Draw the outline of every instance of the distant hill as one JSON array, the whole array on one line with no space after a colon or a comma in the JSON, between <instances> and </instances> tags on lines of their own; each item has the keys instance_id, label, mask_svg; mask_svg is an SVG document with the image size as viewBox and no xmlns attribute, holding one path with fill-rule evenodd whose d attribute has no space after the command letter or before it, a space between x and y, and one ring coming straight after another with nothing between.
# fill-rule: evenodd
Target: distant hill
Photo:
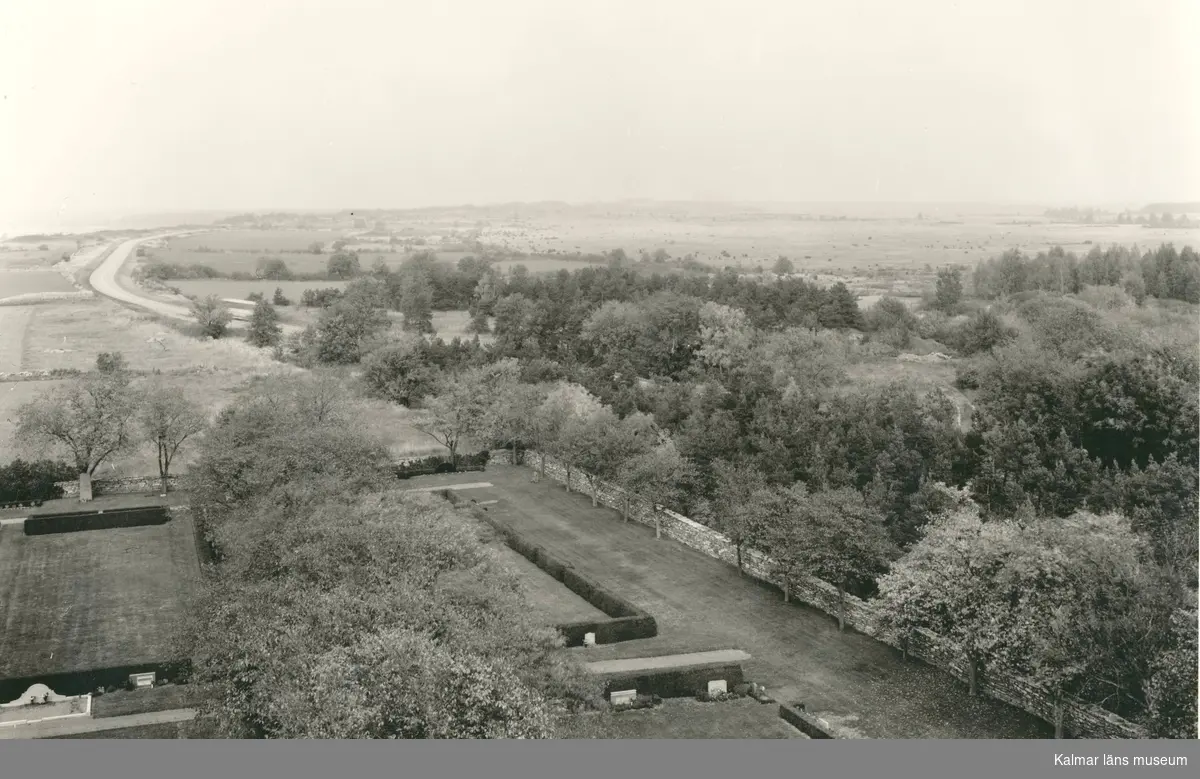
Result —
<instances>
[{"instance_id":1,"label":"distant hill","mask_svg":"<svg viewBox=\"0 0 1200 779\"><path fill-rule=\"evenodd\" d=\"M1144 213L1200 213L1200 202L1175 202L1173 203L1151 203L1140 210Z\"/></svg>"}]
</instances>

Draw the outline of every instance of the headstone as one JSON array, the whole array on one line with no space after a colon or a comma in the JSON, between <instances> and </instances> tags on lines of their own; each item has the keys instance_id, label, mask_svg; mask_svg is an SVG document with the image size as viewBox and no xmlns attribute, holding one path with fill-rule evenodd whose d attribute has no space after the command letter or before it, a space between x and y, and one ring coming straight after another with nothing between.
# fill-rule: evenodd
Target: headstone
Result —
<instances>
[{"instance_id":1,"label":"headstone","mask_svg":"<svg viewBox=\"0 0 1200 779\"><path fill-rule=\"evenodd\" d=\"M90 502L93 498L91 478L89 474L84 473L79 475L79 498L80 502Z\"/></svg>"},{"instance_id":2,"label":"headstone","mask_svg":"<svg viewBox=\"0 0 1200 779\"><path fill-rule=\"evenodd\" d=\"M584 634L583 643L585 647L590 647L595 646L596 642L596 636L594 632L589 632Z\"/></svg>"},{"instance_id":3,"label":"headstone","mask_svg":"<svg viewBox=\"0 0 1200 779\"><path fill-rule=\"evenodd\" d=\"M618 705L631 704L636 700L636 690L626 690L624 691L613 691L610 695L610 701L614 706Z\"/></svg>"},{"instance_id":4,"label":"headstone","mask_svg":"<svg viewBox=\"0 0 1200 779\"><path fill-rule=\"evenodd\" d=\"M149 672L147 673L130 674L129 679L130 685L135 689L149 687L153 687L155 680L155 672Z\"/></svg>"},{"instance_id":5,"label":"headstone","mask_svg":"<svg viewBox=\"0 0 1200 779\"><path fill-rule=\"evenodd\" d=\"M727 693L727 682L723 679L718 680L710 680L708 683L707 690L709 695L723 694Z\"/></svg>"}]
</instances>

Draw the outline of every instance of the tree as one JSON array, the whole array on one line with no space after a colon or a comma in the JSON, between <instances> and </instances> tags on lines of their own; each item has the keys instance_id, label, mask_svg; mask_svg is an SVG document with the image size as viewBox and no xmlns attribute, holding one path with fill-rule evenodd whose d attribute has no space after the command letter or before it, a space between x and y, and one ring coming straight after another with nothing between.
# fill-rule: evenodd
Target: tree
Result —
<instances>
[{"instance_id":1,"label":"tree","mask_svg":"<svg viewBox=\"0 0 1200 779\"><path fill-rule=\"evenodd\" d=\"M412 407L437 387L438 373L436 367L430 363L424 339L414 334L404 334L399 340L385 345L369 353L363 361L363 380L372 396L383 398L407 407Z\"/></svg>"},{"instance_id":2,"label":"tree","mask_svg":"<svg viewBox=\"0 0 1200 779\"><path fill-rule=\"evenodd\" d=\"M771 506L765 499L771 493L760 472L752 467L723 460L713 461L713 468L716 478L714 498L711 505L711 520L715 527L728 536L735 546L739 576L743 574L743 547L762 542Z\"/></svg>"},{"instance_id":3,"label":"tree","mask_svg":"<svg viewBox=\"0 0 1200 779\"><path fill-rule=\"evenodd\" d=\"M824 327L832 329L859 329L862 324L862 315L855 295L846 287L844 283L839 281L829 289L827 299L818 312L820 324Z\"/></svg>"},{"instance_id":4,"label":"tree","mask_svg":"<svg viewBox=\"0 0 1200 779\"><path fill-rule=\"evenodd\" d=\"M210 295L204 298L193 301L191 308L191 313L201 328L202 335L214 339L219 339L225 334L233 318L231 312L221 301L217 295Z\"/></svg>"},{"instance_id":5,"label":"tree","mask_svg":"<svg viewBox=\"0 0 1200 779\"><path fill-rule=\"evenodd\" d=\"M468 369L443 377L439 393L424 404L423 411L413 425L447 448L453 465L457 466L458 447L464 437L485 440L490 437L494 417L493 412L500 398L517 382L519 367L515 360L507 359L489 365Z\"/></svg>"},{"instance_id":6,"label":"tree","mask_svg":"<svg viewBox=\"0 0 1200 779\"><path fill-rule=\"evenodd\" d=\"M802 486L790 491L787 511L779 515L784 525L774 533L792 570L799 570L833 584L838 589L840 606L838 615L839 631L845 628L845 597L848 590L868 584L887 569L888 562L896 552L884 526L882 515L870 508L858 491L846 488L809 493Z\"/></svg>"},{"instance_id":7,"label":"tree","mask_svg":"<svg viewBox=\"0 0 1200 779\"><path fill-rule=\"evenodd\" d=\"M255 276L260 279L283 280L290 280L293 276L285 261L278 258L262 257L257 262L255 270Z\"/></svg>"},{"instance_id":8,"label":"tree","mask_svg":"<svg viewBox=\"0 0 1200 779\"><path fill-rule=\"evenodd\" d=\"M319 241L314 241L309 245L308 250L311 254L319 255L323 253L323 248L324 244Z\"/></svg>"},{"instance_id":9,"label":"tree","mask_svg":"<svg viewBox=\"0 0 1200 779\"><path fill-rule=\"evenodd\" d=\"M743 310L711 302L702 305L699 313L700 329L700 345L697 355L705 364L724 372L734 371L744 363L758 335Z\"/></svg>"},{"instance_id":10,"label":"tree","mask_svg":"<svg viewBox=\"0 0 1200 779\"><path fill-rule=\"evenodd\" d=\"M592 486L592 506L598 505L598 489L601 482L614 478L628 460L647 451L657 443L657 432L650 417L639 413L621 420L607 405L597 412L584 417L577 416L570 419L560 433L560 449L565 459L578 468Z\"/></svg>"},{"instance_id":11,"label":"tree","mask_svg":"<svg viewBox=\"0 0 1200 779\"><path fill-rule=\"evenodd\" d=\"M621 463L615 477L615 482L629 492L652 499L655 504L677 507L684 494L687 484L694 475L694 465L680 454L673 441L667 438L652 448L634 455ZM656 520L656 537L660 536L660 529ZM625 504L625 516L628 520L628 503Z\"/></svg>"},{"instance_id":12,"label":"tree","mask_svg":"<svg viewBox=\"0 0 1200 779\"><path fill-rule=\"evenodd\" d=\"M372 341L391 326L391 322L381 305L380 297L374 288L353 286L363 282L355 282L347 290L346 294L322 312L313 330L313 338L317 358L321 363L336 364L354 364L373 348Z\"/></svg>"},{"instance_id":13,"label":"tree","mask_svg":"<svg viewBox=\"0 0 1200 779\"><path fill-rule=\"evenodd\" d=\"M1154 660L1153 675L1148 682L1146 691L1148 707L1147 725L1153 738L1193 739L1197 737L1197 611L1193 592L1190 608L1181 608L1172 615L1170 641L1165 651Z\"/></svg>"},{"instance_id":14,"label":"tree","mask_svg":"<svg viewBox=\"0 0 1200 779\"><path fill-rule=\"evenodd\" d=\"M138 415L138 420L143 439L155 447L163 494L168 492L170 467L180 448L188 439L201 433L208 425L207 415L183 394L155 379L144 389Z\"/></svg>"},{"instance_id":15,"label":"tree","mask_svg":"<svg viewBox=\"0 0 1200 779\"><path fill-rule=\"evenodd\" d=\"M403 328L407 332L428 333L434 332L432 321L432 308L433 292L430 286L427 270L419 265L412 265L401 270L400 279L401 286L399 308L404 317Z\"/></svg>"},{"instance_id":16,"label":"tree","mask_svg":"<svg viewBox=\"0 0 1200 779\"><path fill-rule=\"evenodd\" d=\"M104 352L97 355L96 366L97 370L101 373L110 374L122 373L128 369L127 363L123 355L119 352Z\"/></svg>"},{"instance_id":17,"label":"tree","mask_svg":"<svg viewBox=\"0 0 1200 779\"><path fill-rule=\"evenodd\" d=\"M327 271L330 277L335 279L348 280L358 277L361 272L360 260L357 254L353 252L344 252L339 250L327 260Z\"/></svg>"},{"instance_id":18,"label":"tree","mask_svg":"<svg viewBox=\"0 0 1200 779\"><path fill-rule=\"evenodd\" d=\"M278 315L273 306L264 299L260 299L255 304L247 332L247 341L252 345L258 347L273 347L280 342L282 329L278 321Z\"/></svg>"},{"instance_id":19,"label":"tree","mask_svg":"<svg viewBox=\"0 0 1200 779\"><path fill-rule=\"evenodd\" d=\"M935 292L934 307L950 315L956 313L961 302L963 293L962 270L956 266L938 271Z\"/></svg>"},{"instance_id":20,"label":"tree","mask_svg":"<svg viewBox=\"0 0 1200 779\"><path fill-rule=\"evenodd\" d=\"M25 444L42 448L54 448L67 453L78 474L91 476L109 458L128 450L135 440L134 419L137 407L137 397L126 375L118 373L87 376L63 385L38 399L22 405L17 411L16 439Z\"/></svg>"},{"instance_id":21,"label":"tree","mask_svg":"<svg viewBox=\"0 0 1200 779\"><path fill-rule=\"evenodd\" d=\"M278 306L290 306L291 302L284 294L282 288L276 287L272 300L273 305Z\"/></svg>"},{"instance_id":22,"label":"tree","mask_svg":"<svg viewBox=\"0 0 1200 779\"><path fill-rule=\"evenodd\" d=\"M772 272L780 276L785 276L794 272L794 264L788 257L780 255L772 267Z\"/></svg>"},{"instance_id":23,"label":"tree","mask_svg":"<svg viewBox=\"0 0 1200 779\"><path fill-rule=\"evenodd\" d=\"M568 448L569 441L563 435L571 420L585 418L600 412L602 405L599 400L581 385L560 380L548 390L544 401L537 411L534 423L538 438L544 442L544 448L557 456L566 456L569 452ZM543 451L539 466L538 477L545 477L545 459ZM564 464L567 469L567 490L570 490L571 463L568 459Z\"/></svg>"}]
</instances>

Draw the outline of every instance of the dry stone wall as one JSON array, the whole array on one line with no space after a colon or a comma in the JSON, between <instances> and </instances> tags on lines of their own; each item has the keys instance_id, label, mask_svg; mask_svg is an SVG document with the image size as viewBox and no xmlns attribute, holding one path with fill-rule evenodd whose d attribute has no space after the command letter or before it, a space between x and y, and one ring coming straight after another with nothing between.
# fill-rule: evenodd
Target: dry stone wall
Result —
<instances>
[{"instance_id":1,"label":"dry stone wall","mask_svg":"<svg viewBox=\"0 0 1200 779\"><path fill-rule=\"evenodd\" d=\"M161 477L125 477L127 478L97 479L92 481L93 498L99 495L150 492L161 490L162 482ZM79 480L72 480L56 483L62 488L64 497L77 497L79 493ZM168 477L168 486L170 490L176 490L179 486L177 477Z\"/></svg>"},{"instance_id":2,"label":"dry stone wall","mask_svg":"<svg viewBox=\"0 0 1200 779\"><path fill-rule=\"evenodd\" d=\"M737 548L727 536L700 523L611 484L600 482L594 486L598 503L626 514L629 519L657 529L662 535L731 565L737 564ZM789 596L832 615L841 613L847 625L890 645L897 644L876 630L876 605L849 594L841 596L836 587L816 578L809 577L789 587ZM1000 666L984 666L977 681L980 693L1012 705L1053 724L1056 718L1056 708L1052 694L1040 686ZM1141 727L1097 706L1067 698L1060 703L1064 729L1079 738L1146 738L1148 734ZM930 631L918 630L908 641L907 653L966 682L968 671L964 653L952 642ZM545 475L590 497L594 485L577 469L569 469L554 457L545 454ZM744 548L742 552L743 571L756 579L781 587L768 556L756 550ZM524 466L538 470L542 456L541 452L527 451L523 459ZM493 452L497 462L502 461L498 452Z\"/></svg>"}]
</instances>

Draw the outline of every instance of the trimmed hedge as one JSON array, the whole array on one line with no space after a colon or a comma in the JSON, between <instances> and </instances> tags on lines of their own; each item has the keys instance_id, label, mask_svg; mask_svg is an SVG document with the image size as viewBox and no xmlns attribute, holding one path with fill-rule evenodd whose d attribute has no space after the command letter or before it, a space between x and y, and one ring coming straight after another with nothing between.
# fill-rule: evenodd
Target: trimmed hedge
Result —
<instances>
[{"instance_id":1,"label":"trimmed hedge","mask_svg":"<svg viewBox=\"0 0 1200 779\"><path fill-rule=\"evenodd\" d=\"M155 525L165 524L169 519L168 509L163 506L154 506L102 511L43 514L27 518L24 523L24 535L36 535Z\"/></svg>"},{"instance_id":2,"label":"trimmed hedge","mask_svg":"<svg viewBox=\"0 0 1200 779\"><path fill-rule=\"evenodd\" d=\"M837 738L827 727L827 723L800 710L785 704L780 704L779 711L779 716L805 734L814 739L833 739Z\"/></svg>"},{"instance_id":3,"label":"trimmed hedge","mask_svg":"<svg viewBox=\"0 0 1200 779\"><path fill-rule=\"evenodd\" d=\"M405 462L394 466L393 471L397 479L405 479L417 476L445 473L484 471L490 456L490 451L484 450L476 454L459 456L457 466L449 459L442 456L436 456Z\"/></svg>"},{"instance_id":4,"label":"trimmed hedge","mask_svg":"<svg viewBox=\"0 0 1200 779\"><path fill-rule=\"evenodd\" d=\"M0 701L5 703L15 700L34 684L45 684L57 694L68 696L94 693L99 687L126 687L130 674L154 672L158 680L165 678L174 683L187 682L193 666L190 660L175 661L163 661L63 673L47 674L25 677L0 679Z\"/></svg>"},{"instance_id":5,"label":"trimmed hedge","mask_svg":"<svg viewBox=\"0 0 1200 779\"><path fill-rule=\"evenodd\" d=\"M726 680L728 689L733 690L736 686L745 683L741 663L713 663L703 665L672 669L607 674L603 676L605 695L621 690L636 689L639 694L651 694L666 698L694 697L707 692L708 681Z\"/></svg>"},{"instance_id":6,"label":"trimmed hedge","mask_svg":"<svg viewBox=\"0 0 1200 779\"><path fill-rule=\"evenodd\" d=\"M561 624L556 626L566 639L567 646L583 646L586 633L594 633L597 645L658 636L656 619L625 599L607 590L584 576L572 567L555 558L542 546L533 544L509 527L495 520L484 512L475 509L476 516L488 523L501 537L508 546L612 619L605 620L590 620ZM442 490L437 493L456 506L464 502L453 490Z\"/></svg>"}]
</instances>

